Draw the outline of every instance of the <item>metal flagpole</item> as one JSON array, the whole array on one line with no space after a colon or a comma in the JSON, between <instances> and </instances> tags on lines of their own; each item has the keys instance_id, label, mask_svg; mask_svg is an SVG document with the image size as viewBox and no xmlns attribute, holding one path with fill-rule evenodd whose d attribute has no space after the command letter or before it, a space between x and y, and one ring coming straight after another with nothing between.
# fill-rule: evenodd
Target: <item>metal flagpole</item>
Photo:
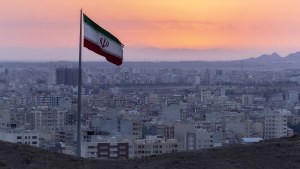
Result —
<instances>
[{"instance_id":1,"label":"metal flagpole","mask_svg":"<svg viewBox=\"0 0 300 169\"><path fill-rule=\"evenodd\" d=\"M77 156L80 157L81 155L81 90L82 76L81 61L82 63L81 59L82 49L82 8L80 11L80 29L79 52L79 61L78 78L78 104L77 121Z\"/></svg>"}]
</instances>

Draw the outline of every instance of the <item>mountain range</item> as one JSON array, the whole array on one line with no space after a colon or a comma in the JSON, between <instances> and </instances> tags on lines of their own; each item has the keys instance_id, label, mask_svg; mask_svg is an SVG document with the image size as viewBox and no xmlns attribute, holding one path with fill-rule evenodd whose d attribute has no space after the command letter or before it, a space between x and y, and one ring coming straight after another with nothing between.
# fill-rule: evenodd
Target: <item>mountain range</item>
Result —
<instances>
[{"instance_id":1,"label":"mountain range","mask_svg":"<svg viewBox=\"0 0 300 169\"><path fill-rule=\"evenodd\" d=\"M251 57L253 58L246 59L243 61L248 61L265 62L300 62L300 52L298 52L292 53L284 57L283 57L278 54L274 52L275 53L269 54L271 55L265 54L260 56L256 58Z\"/></svg>"},{"instance_id":2,"label":"mountain range","mask_svg":"<svg viewBox=\"0 0 300 169\"><path fill-rule=\"evenodd\" d=\"M137 61L139 62L125 60L122 66L127 67L146 68L156 68L163 69L167 68L196 69L194 70L203 69L212 69L235 70L269 70L267 71L273 70L300 69L300 51L298 52L292 53L286 56L281 56L276 53L268 54L264 54L256 58L252 57L247 59L240 60L222 61L199 61L201 60L195 61ZM28 67L33 64L38 65L42 69L47 69L48 63L50 62L32 62L28 61L24 62L20 61L16 62L13 61L9 62L2 62L2 66L11 68ZM85 61L85 66L109 67L113 67L113 65L105 61ZM66 65L72 65L76 66L78 62L71 62L65 61L67 62L56 62L53 64ZM209 54L212 51L208 51ZM1 67L1 61L0 64Z\"/></svg>"}]
</instances>

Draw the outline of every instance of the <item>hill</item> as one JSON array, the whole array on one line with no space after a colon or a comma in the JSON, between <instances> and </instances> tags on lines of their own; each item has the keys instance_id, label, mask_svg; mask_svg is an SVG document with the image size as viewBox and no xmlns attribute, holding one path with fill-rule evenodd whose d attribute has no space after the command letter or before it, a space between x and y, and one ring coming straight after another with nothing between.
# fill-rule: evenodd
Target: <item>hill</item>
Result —
<instances>
[{"instance_id":1,"label":"hill","mask_svg":"<svg viewBox=\"0 0 300 169\"><path fill-rule=\"evenodd\" d=\"M0 168L3 169L59 169L139 169L163 169L167 168L178 169L191 169L195 168L200 169L217 169L221 168L236 169L258 169L262 168L267 169L275 168L286 169L300 168L300 136L295 136L291 138L270 141L266 141L250 145L239 145L228 147L211 149L207 150L190 152L185 152L173 154L166 154L161 156L144 158L132 160L90 160L51 152L41 149L24 145L0 142Z\"/></svg>"}]
</instances>

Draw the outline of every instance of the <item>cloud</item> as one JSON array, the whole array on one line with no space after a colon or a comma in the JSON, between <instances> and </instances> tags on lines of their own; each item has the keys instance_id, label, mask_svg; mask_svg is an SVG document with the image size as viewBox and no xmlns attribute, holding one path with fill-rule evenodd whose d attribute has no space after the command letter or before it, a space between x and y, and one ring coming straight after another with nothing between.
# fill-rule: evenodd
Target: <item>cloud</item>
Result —
<instances>
[{"instance_id":1,"label":"cloud","mask_svg":"<svg viewBox=\"0 0 300 169\"><path fill-rule=\"evenodd\" d=\"M59 21L41 20L37 20L32 19L28 20L23 20L13 21L11 20L7 21L3 21L1 24L0 30L12 30L10 29L17 30L21 30L28 29L26 30L37 29L45 29L52 30L53 28L60 29L74 29L78 24L79 23L64 21Z\"/></svg>"},{"instance_id":2,"label":"cloud","mask_svg":"<svg viewBox=\"0 0 300 169\"><path fill-rule=\"evenodd\" d=\"M170 20L116 20L112 21L110 20L108 21L104 21L100 22L103 23L105 25L110 25L111 27L115 27L119 29L159 29L172 28L187 29L185 28L193 29L197 29L202 26L212 26L218 24L216 23L215 23L207 21L190 21Z\"/></svg>"}]
</instances>

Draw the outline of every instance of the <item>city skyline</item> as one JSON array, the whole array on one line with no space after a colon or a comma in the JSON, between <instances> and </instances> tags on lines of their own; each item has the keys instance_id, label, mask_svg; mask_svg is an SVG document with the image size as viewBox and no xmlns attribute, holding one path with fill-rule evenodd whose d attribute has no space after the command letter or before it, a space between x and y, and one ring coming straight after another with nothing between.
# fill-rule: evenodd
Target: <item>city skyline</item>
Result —
<instances>
[{"instance_id":1,"label":"city skyline","mask_svg":"<svg viewBox=\"0 0 300 169\"><path fill-rule=\"evenodd\" d=\"M298 46L300 39L297 35L300 25L297 17L300 13L297 9L300 3L294 0L287 2L282 0L261 2L257 0L249 2L241 2L237 0L224 1L189 1L185 3L180 1L148 2L125 1L103 2L57 1L42 1L30 0L22 2L11 1L2 3L0 8L3 13L0 17L1 25L0 30L1 60L23 60L42 61L59 60L76 61L78 57L79 13L80 8L103 27L118 36L125 45L124 51L125 61L172 61L195 60L214 61L243 59L277 52L282 56L299 51ZM84 49L84 60L96 60L103 61L104 59Z\"/></svg>"},{"instance_id":2,"label":"city skyline","mask_svg":"<svg viewBox=\"0 0 300 169\"><path fill-rule=\"evenodd\" d=\"M78 142L81 146L81 153L76 155L84 158L103 159L134 159L171 153L184 152L227 147L233 144L246 144L266 140L292 136L298 133L300 124L300 91L300 69L293 69L291 62L267 62L270 64L248 64L241 68L238 64L214 64L186 62L137 63L125 64L121 67L117 67L96 62L85 63L82 76L82 89L81 141L76 140L77 113L78 99L76 62L26 63L14 62L0 66L0 140L13 143L24 144L71 155L78 153Z\"/></svg>"}]
</instances>

